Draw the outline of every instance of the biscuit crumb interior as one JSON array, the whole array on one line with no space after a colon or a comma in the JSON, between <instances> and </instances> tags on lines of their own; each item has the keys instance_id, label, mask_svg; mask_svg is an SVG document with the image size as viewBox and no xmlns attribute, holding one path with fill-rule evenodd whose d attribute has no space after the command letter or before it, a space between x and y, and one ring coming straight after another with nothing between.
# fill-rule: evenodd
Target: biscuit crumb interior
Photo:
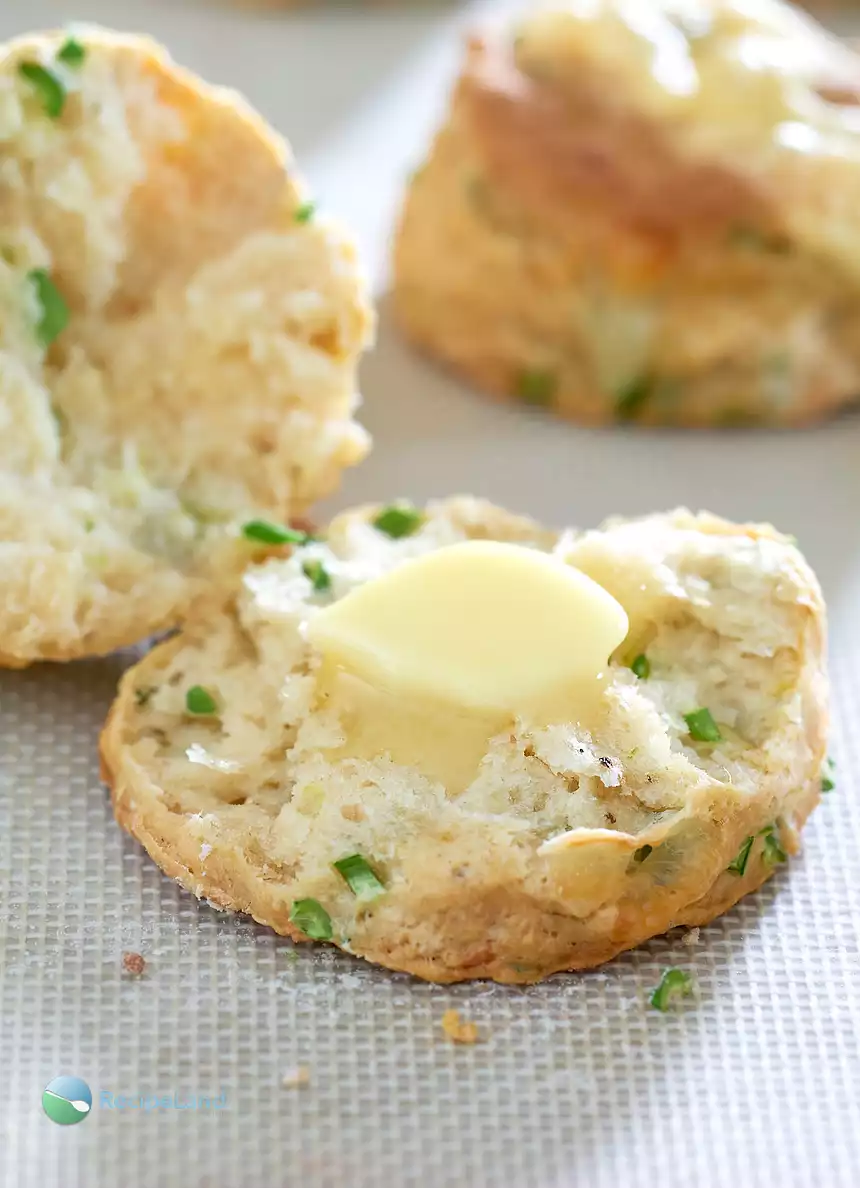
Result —
<instances>
[{"instance_id":1,"label":"biscuit crumb interior","mask_svg":"<svg viewBox=\"0 0 860 1188\"><path fill-rule=\"evenodd\" d=\"M22 38L0 49L0 388L4 420L0 437L0 652L10 663L109 649L175 621L190 592L187 575L217 567L219 547L233 524L258 513L287 519L333 488L343 467L363 457L367 438L351 418L358 402L354 367L370 333L370 316L352 244L327 219L296 220L306 196L286 147L235 94L208 86L173 64L159 47L144 39L91 30L81 37L85 56L73 69L58 60L61 33ZM53 118L20 70L30 63L57 75L65 91L62 113Z\"/></svg>"},{"instance_id":2,"label":"biscuit crumb interior","mask_svg":"<svg viewBox=\"0 0 860 1188\"><path fill-rule=\"evenodd\" d=\"M325 906L337 942L358 953L392 929L408 930L439 904L467 935L473 924L444 901L460 889L483 896L501 912L512 884L584 922L616 917L630 898L668 896L682 904L729 865L725 827L742 830L745 817L773 811L790 831L793 789L804 791L820 759L801 736L804 665L819 603L815 581L793 543L768 528L739 528L714 518L681 512L557 535L477 501L462 499L431 506L419 531L396 541L375 529L370 511L351 512L333 521L327 538L246 570L239 593L218 617L191 626L184 636L151 654L143 669L153 691L142 706L126 705L122 740L131 769L145 774L189 855L211 845L207 872L221 851L281 904L267 920L285 926L291 901L308 897ZM472 783L457 795L383 755L370 761L343 756L344 726L329 708L315 704L315 657L304 640L302 626L323 605L408 557L463 540L487 536L553 552L603 584L628 611L631 633L609 664L604 717L594 736L573 723L548 727L519 721L489 743ZM331 864L351 854L363 854L387 891L369 903L359 901ZM186 712L185 694L197 684L215 692L219 715L200 720ZM691 738L688 714L706 706L720 730L716 743ZM320 560L332 580L329 590L317 592L305 574L307 559ZM649 656L650 676L640 680L629 665L642 652ZM528 972L527 955L513 973Z\"/></svg>"}]
</instances>

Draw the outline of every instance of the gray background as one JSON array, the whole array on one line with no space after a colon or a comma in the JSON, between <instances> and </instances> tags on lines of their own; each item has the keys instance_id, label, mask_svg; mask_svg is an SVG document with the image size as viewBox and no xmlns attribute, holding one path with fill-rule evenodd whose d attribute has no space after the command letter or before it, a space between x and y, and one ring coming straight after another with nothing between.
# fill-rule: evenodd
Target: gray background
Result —
<instances>
[{"instance_id":1,"label":"gray background","mask_svg":"<svg viewBox=\"0 0 860 1188\"><path fill-rule=\"evenodd\" d=\"M796 535L822 579L831 609L838 790L824 801L806 831L804 853L760 892L687 945L679 935L662 939L595 972L520 991L478 984L445 990L377 970L337 953L295 947L247 920L218 914L169 882L114 825L95 759L96 736L126 658L0 675L0 1072L6 1096L0 1112L0 1185L192 1188L443 1188L646 1187L855 1188L860 1181L860 888L858 880L860 733L860 415L804 433L696 435L583 431L487 403L411 356L391 332L383 299L379 349L364 368L365 420L377 438L371 461L349 477L332 508L357 499L472 491L559 523L593 524L610 511L637 512L684 503L741 518L769 518ZM460 10L283 18L242 16L192 3L76 3L73 15L154 31L184 60L215 79L239 85L293 140L321 200L356 226L378 291L385 286L385 241L402 178L420 151L456 56ZM41 1089L60 1072L82 1076L98 1093L227 1094L226 1110L119 1114L99 1108L80 1126L60 1129L41 1113ZM669 961L696 972L699 996L671 1017L648 1009L647 994ZM59 0L0 1L0 35L68 18L73 9ZM440 1017L452 1005L480 1025L484 1043L456 1048L441 1034ZM149 963L141 981L121 973L122 951L139 950ZM299 1063L310 1067L309 1087L283 1089L281 1078Z\"/></svg>"}]
</instances>

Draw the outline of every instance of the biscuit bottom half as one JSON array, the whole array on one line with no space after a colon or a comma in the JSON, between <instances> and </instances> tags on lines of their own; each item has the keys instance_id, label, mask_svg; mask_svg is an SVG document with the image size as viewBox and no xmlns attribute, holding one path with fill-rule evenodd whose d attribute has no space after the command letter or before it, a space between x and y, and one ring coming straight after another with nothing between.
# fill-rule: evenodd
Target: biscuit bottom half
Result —
<instances>
[{"instance_id":1,"label":"biscuit bottom half","mask_svg":"<svg viewBox=\"0 0 860 1188\"><path fill-rule=\"evenodd\" d=\"M394 518L367 507L338 516L325 535L257 560L222 602L200 610L179 635L158 646L125 675L100 743L118 822L139 840L167 874L220 908L244 912L295 940L327 940L372 962L439 982L481 978L531 983L557 971L591 967L676 925L705 923L758 886L797 852L799 832L820 794L827 735L826 624L818 582L791 540L765 525L741 525L683 511L609 523L599 530L553 532L472 498L455 498ZM585 729L575 721L546 724L517 720L488 740L469 779L451 788L391 754L350 748L350 726L319 691L320 658L308 642L307 624L329 603L420 553L476 538L512 542L543 550L586 573L611 593L626 610L631 629L606 669L602 711Z\"/></svg>"}]
</instances>

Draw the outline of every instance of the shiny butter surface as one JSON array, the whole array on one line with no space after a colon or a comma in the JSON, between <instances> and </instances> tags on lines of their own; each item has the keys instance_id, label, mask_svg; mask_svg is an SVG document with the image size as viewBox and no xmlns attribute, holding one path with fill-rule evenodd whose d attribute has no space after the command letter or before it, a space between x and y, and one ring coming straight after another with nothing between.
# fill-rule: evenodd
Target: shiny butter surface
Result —
<instances>
[{"instance_id":1,"label":"shiny butter surface","mask_svg":"<svg viewBox=\"0 0 860 1188\"><path fill-rule=\"evenodd\" d=\"M308 640L323 658L318 680L319 694L337 710L345 731L344 753L371 758L383 753L455 788L463 788L473 776L491 738L519 717L542 724L557 721L592 720L600 708L603 672L609 657L627 635L628 617L614 598L584 573L547 554L519 546L486 541L473 541L447 547L410 560L358 588L315 615L308 625Z\"/></svg>"},{"instance_id":2,"label":"shiny butter surface","mask_svg":"<svg viewBox=\"0 0 860 1188\"><path fill-rule=\"evenodd\" d=\"M580 571L547 554L520 546L487 541L461 543L406 561L384 575L362 585L313 617L309 625L309 641L324 655L375 686L406 695L433 698L477 713L532 714L558 693L586 681L597 682L612 651L623 641L628 628L626 613L611 595Z\"/></svg>"},{"instance_id":3,"label":"shiny butter surface","mask_svg":"<svg viewBox=\"0 0 860 1188\"><path fill-rule=\"evenodd\" d=\"M517 46L522 64L582 56L620 79L635 105L674 124L677 135L691 147L729 152L753 149L860 160L860 108L827 101L816 88L860 83L857 57L802 14L777 0L572 0L537 13L524 22Z\"/></svg>"}]
</instances>

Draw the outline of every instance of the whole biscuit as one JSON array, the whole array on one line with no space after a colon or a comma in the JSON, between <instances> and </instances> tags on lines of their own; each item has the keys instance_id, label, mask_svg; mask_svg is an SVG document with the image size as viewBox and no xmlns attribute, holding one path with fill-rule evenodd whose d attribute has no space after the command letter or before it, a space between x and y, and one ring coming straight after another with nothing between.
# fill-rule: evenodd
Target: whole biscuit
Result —
<instances>
[{"instance_id":1,"label":"whole biscuit","mask_svg":"<svg viewBox=\"0 0 860 1188\"><path fill-rule=\"evenodd\" d=\"M538 5L509 30L488 29L471 41L444 123L426 162L411 178L394 249L395 313L408 338L492 394L547 408L585 424L625 422L701 426L803 423L854 400L860 387L860 135L855 113L860 97L860 57L790 6L773 1L754 7L731 0L659 0L642 8L601 0L591 6Z\"/></svg>"}]
</instances>

